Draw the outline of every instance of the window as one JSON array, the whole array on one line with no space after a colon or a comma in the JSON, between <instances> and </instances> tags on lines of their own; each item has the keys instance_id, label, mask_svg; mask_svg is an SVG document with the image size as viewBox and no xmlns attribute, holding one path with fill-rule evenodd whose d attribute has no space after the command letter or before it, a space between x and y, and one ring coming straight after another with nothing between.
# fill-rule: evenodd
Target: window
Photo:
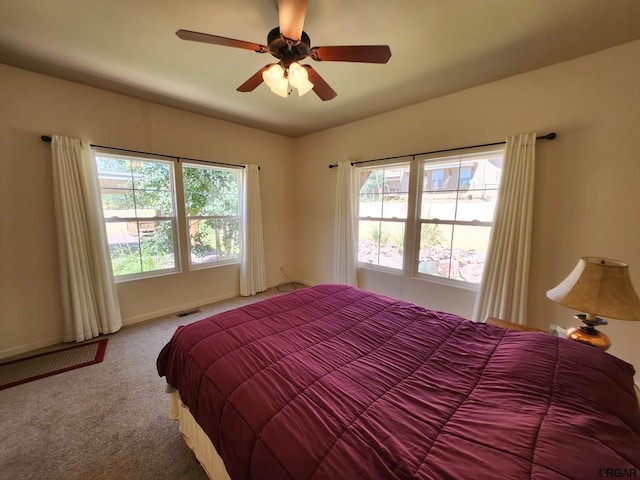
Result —
<instances>
[{"instance_id":1,"label":"window","mask_svg":"<svg viewBox=\"0 0 640 480\"><path fill-rule=\"evenodd\" d=\"M228 168L183 162L176 173L174 161L163 160L148 156L124 155L110 151L96 151L96 160L104 218L114 277L119 281L149 277L180 271L180 266L188 264L190 269L198 269L240 262L240 194L242 169ZM180 244L187 245L188 261L180 258ZM176 191L185 193L181 198L176 195Z\"/></svg>"},{"instance_id":2,"label":"window","mask_svg":"<svg viewBox=\"0 0 640 480\"><path fill-rule=\"evenodd\" d=\"M357 169L359 184L358 262L398 270L403 270L404 252L404 241L408 207L408 193L410 165L406 163L389 166Z\"/></svg>"},{"instance_id":3,"label":"window","mask_svg":"<svg viewBox=\"0 0 640 480\"><path fill-rule=\"evenodd\" d=\"M359 183L358 244L358 262L360 267L385 268L423 278L454 280L459 285L472 285L480 283L484 266L498 193L503 157L502 149L475 153L434 158L429 157L415 158L414 161L382 166L356 168ZM404 239L411 234L410 241Z\"/></svg>"},{"instance_id":4,"label":"window","mask_svg":"<svg viewBox=\"0 0 640 480\"><path fill-rule=\"evenodd\" d=\"M425 159L419 163L421 184L419 200L418 230L420 235L417 268L418 273L436 276L475 284L480 283L486 255L498 191L502 162L502 152L493 152L435 159Z\"/></svg>"},{"instance_id":5,"label":"window","mask_svg":"<svg viewBox=\"0 0 640 480\"><path fill-rule=\"evenodd\" d=\"M160 272L164 273L178 271L175 203L173 162L160 160L132 157L100 152L96 154L96 159L106 231L114 276L124 278L135 278Z\"/></svg>"},{"instance_id":6,"label":"window","mask_svg":"<svg viewBox=\"0 0 640 480\"><path fill-rule=\"evenodd\" d=\"M182 163L184 191L184 202L189 242L189 264L194 267L238 261L240 254L240 234L239 203L240 173L239 169L228 169Z\"/></svg>"}]
</instances>

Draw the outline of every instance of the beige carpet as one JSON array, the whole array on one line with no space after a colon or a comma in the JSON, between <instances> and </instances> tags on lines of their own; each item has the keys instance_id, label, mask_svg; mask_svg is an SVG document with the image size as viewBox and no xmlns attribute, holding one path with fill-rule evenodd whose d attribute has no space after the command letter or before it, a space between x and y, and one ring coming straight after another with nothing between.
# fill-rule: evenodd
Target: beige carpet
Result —
<instances>
[{"instance_id":1,"label":"beige carpet","mask_svg":"<svg viewBox=\"0 0 640 480\"><path fill-rule=\"evenodd\" d=\"M168 418L168 401L165 391L165 380L157 375L155 364L158 353L170 338L177 326L187 324L212 314L279 294L274 288L253 297L235 299L201 308L201 312L180 318L174 315L124 328L119 332L110 336L104 362L0 391L0 480L127 480L164 479L205 480L206 476L191 452L185 445L175 422Z\"/></svg>"}]
</instances>

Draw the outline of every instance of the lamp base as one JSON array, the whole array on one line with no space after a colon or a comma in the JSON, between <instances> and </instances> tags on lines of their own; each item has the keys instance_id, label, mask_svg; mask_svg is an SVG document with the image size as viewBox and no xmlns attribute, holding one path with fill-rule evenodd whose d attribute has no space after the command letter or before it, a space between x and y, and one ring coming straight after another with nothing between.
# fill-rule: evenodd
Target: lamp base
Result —
<instances>
[{"instance_id":1,"label":"lamp base","mask_svg":"<svg viewBox=\"0 0 640 480\"><path fill-rule=\"evenodd\" d=\"M586 315L582 314L574 317L582 321L586 324L578 327L572 327L567 330L567 337L573 340L590 345L605 351L611 346L611 342L607 335L601 332L595 328L595 325L607 324L605 320L596 317L596 320L588 319L587 320Z\"/></svg>"}]
</instances>

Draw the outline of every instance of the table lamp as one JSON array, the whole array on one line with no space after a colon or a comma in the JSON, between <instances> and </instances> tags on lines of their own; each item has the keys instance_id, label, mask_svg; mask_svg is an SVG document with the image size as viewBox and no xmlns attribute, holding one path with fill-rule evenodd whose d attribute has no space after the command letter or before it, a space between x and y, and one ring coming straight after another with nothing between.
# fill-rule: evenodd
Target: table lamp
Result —
<instances>
[{"instance_id":1,"label":"table lamp","mask_svg":"<svg viewBox=\"0 0 640 480\"><path fill-rule=\"evenodd\" d=\"M546 292L548 298L560 304L586 313L575 316L585 325L570 328L567 332L568 338L606 350L611 346L611 342L605 334L596 329L596 326L606 325L607 321L597 315L620 320L640 321L640 299L636 293L630 280L628 264L617 260L597 257L582 257L571 273L559 284L554 288Z\"/></svg>"}]
</instances>

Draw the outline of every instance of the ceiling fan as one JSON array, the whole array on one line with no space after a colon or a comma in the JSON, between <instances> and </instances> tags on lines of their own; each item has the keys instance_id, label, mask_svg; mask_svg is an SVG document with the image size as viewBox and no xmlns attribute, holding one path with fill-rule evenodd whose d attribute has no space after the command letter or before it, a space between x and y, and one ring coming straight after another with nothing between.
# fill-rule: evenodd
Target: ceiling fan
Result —
<instances>
[{"instance_id":1,"label":"ceiling fan","mask_svg":"<svg viewBox=\"0 0 640 480\"><path fill-rule=\"evenodd\" d=\"M251 92L264 81L274 93L286 97L296 88L300 96L312 89L322 101L333 99L337 94L321 76L309 65L300 65L300 61L308 57L316 61L334 61L386 64L391 56L389 45L311 46L310 37L302 30L307 8L307 0L278 0L279 26L269 32L266 45L182 29L175 33L180 39L251 50L260 53L269 53L280 61L267 64L236 89L241 92Z\"/></svg>"}]
</instances>

